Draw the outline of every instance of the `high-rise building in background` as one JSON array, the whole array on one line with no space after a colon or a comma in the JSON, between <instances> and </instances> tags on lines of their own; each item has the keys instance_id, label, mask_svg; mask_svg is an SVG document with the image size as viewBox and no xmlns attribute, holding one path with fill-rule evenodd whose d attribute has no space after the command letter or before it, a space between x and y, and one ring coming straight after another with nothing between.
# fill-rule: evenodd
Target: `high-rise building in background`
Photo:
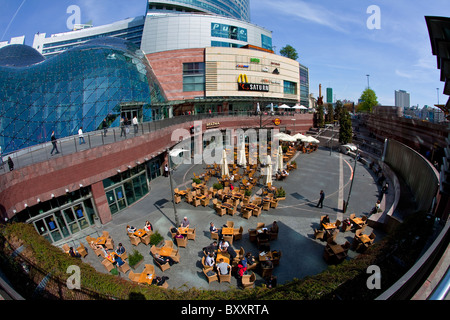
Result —
<instances>
[{"instance_id":1,"label":"high-rise building in background","mask_svg":"<svg viewBox=\"0 0 450 320\"><path fill-rule=\"evenodd\" d=\"M333 101L333 89L331 88L327 88L326 90L327 98L326 96L326 101L327 103L331 103L332 105Z\"/></svg>"},{"instance_id":2,"label":"high-rise building in background","mask_svg":"<svg viewBox=\"0 0 450 320\"><path fill-rule=\"evenodd\" d=\"M410 94L407 92L403 90L396 90L395 93L395 105L396 107L409 108L410 106Z\"/></svg>"},{"instance_id":3,"label":"high-rise building in background","mask_svg":"<svg viewBox=\"0 0 450 320\"><path fill-rule=\"evenodd\" d=\"M305 66L301 64L300 65L300 104L308 108L310 107L309 86L309 69Z\"/></svg>"}]
</instances>

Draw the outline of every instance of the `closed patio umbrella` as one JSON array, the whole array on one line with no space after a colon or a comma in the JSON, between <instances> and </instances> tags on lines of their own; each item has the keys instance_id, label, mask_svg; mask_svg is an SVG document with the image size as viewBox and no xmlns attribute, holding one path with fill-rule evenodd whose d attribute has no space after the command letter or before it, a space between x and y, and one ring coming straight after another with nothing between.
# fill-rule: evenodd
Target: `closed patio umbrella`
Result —
<instances>
[{"instance_id":1,"label":"closed patio umbrella","mask_svg":"<svg viewBox=\"0 0 450 320\"><path fill-rule=\"evenodd\" d=\"M222 152L222 157L221 170L222 176L228 176L229 174L227 159L226 151L225 148Z\"/></svg>"},{"instance_id":2,"label":"closed patio umbrella","mask_svg":"<svg viewBox=\"0 0 450 320\"><path fill-rule=\"evenodd\" d=\"M272 182L272 164L271 157L269 156L267 156L267 160L266 177L266 185L271 184Z\"/></svg>"}]
</instances>

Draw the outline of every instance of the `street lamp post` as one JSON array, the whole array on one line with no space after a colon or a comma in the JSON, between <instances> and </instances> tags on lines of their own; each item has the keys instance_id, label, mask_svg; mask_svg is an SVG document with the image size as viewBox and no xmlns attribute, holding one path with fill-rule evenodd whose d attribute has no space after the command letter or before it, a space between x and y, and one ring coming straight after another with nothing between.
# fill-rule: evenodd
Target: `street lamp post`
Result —
<instances>
[{"instance_id":1,"label":"street lamp post","mask_svg":"<svg viewBox=\"0 0 450 320\"><path fill-rule=\"evenodd\" d=\"M370 88L369 81L369 79L370 75L368 74L366 75L367 77L368 88Z\"/></svg>"},{"instance_id":2,"label":"street lamp post","mask_svg":"<svg viewBox=\"0 0 450 320\"><path fill-rule=\"evenodd\" d=\"M348 201L344 203L343 213L344 212L345 214L348 207L349 200L351 195L352 188L355 177L356 166L358 158L359 146L358 146L356 151L355 160L353 171L350 188L349 191L347 200Z\"/></svg>"}]
</instances>

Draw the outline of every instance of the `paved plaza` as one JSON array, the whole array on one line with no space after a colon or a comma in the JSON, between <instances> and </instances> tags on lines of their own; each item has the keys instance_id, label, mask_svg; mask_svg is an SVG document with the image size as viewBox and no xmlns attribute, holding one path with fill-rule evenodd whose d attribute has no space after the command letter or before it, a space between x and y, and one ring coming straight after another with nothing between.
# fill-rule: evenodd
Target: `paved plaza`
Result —
<instances>
[{"instance_id":1,"label":"paved plaza","mask_svg":"<svg viewBox=\"0 0 450 320\"><path fill-rule=\"evenodd\" d=\"M243 239L233 242L234 249L244 248L245 252L259 253L256 244L249 241L248 229L255 228L258 221L270 225L277 220L280 229L278 239L270 242L271 249L283 252L280 263L273 271L280 285L295 278L300 279L306 276L318 274L326 269L327 265L322 257L325 245L324 241L314 239L314 229L319 227L320 215L328 214L332 222L345 219L353 212L357 216L368 215L379 196L379 190L373 172L360 162L355 163L352 157L320 147L317 151L309 154L297 153L293 158L299 166L283 181L273 181L273 185L286 189L286 200L281 201L277 207L261 213L259 217L252 216L247 220L239 214L218 216L212 205L195 207L183 200L175 207L180 222L187 215L192 227L196 227L196 240L189 240L186 248L179 248L180 263L163 272L155 265L157 275L169 277L169 287L184 290L192 287L216 290L225 290L237 287L237 281L233 276L230 284L214 282L209 285L202 271L201 260L203 256L202 248L210 244L209 223L214 222L217 228L229 221L234 221L234 228L244 227ZM129 253L135 249L143 254L145 261L134 272L142 272L145 264L154 264L149 247L141 243L135 247L129 241L126 230L127 224L141 229L147 219L165 239L172 239L169 230L175 223L175 215L170 190L170 179L162 176L150 182L150 193L140 201L113 216L113 220L99 228L92 227L86 231L84 235L99 236L104 229L110 233L116 245L121 241ZM182 164L173 173L174 188L184 189L192 183L193 173L199 174L205 171L206 164ZM84 260L101 272L107 272L100 259L91 250ZM354 235L353 231L338 233L336 242L342 244L346 241L352 242ZM325 191L324 205L322 209L316 207L321 189ZM257 184L252 191L252 196L259 194L263 185ZM383 231L373 230L377 236L376 241L383 237ZM350 198L349 193L353 169L355 175ZM349 200L347 211L343 213L343 200ZM257 273L256 286L265 282ZM349 250L349 260L358 254ZM207 184L211 185L218 180L213 177ZM367 227L365 233L370 234L371 228ZM84 237L79 240L87 244ZM121 272L120 276L129 278Z\"/></svg>"}]
</instances>

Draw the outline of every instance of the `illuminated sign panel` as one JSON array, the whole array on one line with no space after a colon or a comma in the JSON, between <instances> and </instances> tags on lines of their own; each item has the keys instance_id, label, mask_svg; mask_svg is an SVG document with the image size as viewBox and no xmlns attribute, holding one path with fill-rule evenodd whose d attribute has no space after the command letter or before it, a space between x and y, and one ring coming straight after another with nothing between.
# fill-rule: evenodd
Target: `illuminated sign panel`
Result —
<instances>
[{"instance_id":1,"label":"illuminated sign panel","mask_svg":"<svg viewBox=\"0 0 450 320\"><path fill-rule=\"evenodd\" d=\"M248 78L246 74L240 74L238 77L238 90L241 91L248 91L265 92L269 92L269 85L265 84L260 84L248 83Z\"/></svg>"}]
</instances>

